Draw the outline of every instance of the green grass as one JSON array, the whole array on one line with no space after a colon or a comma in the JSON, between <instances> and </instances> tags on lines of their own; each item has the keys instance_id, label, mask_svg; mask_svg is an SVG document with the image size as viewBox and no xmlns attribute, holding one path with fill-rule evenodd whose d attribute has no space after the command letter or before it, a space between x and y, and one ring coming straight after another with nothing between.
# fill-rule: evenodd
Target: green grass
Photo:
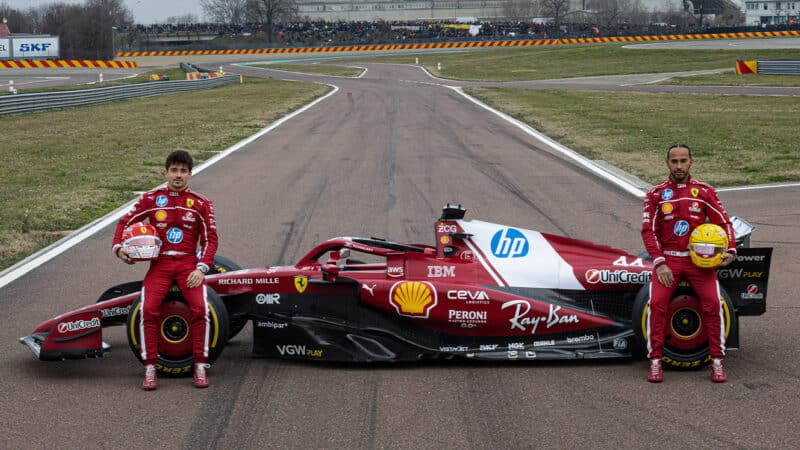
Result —
<instances>
[{"instance_id":1,"label":"green grass","mask_svg":"<svg viewBox=\"0 0 800 450\"><path fill-rule=\"evenodd\" d=\"M28 93L45 92L60 91L84 89L106 87L129 84L150 82L150 74L167 75L170 80L186 80L186 73L183 69L179 68L163 68L146 72L133 77L95 83L90 85L85 84L73 85L67 85L55 87L24 89L20 90L19 93ZM9 95L7 89L0 92L0 95Z\"/></svg>"},{"instance_id":2,"label":"green grass","mask_svg":"<svg viewBox=\"0 0 800 450\"><path fill-rule=\"evenodd\" d=\"M251 64L250 67L257 67L310 74L319 75L347 77L358 77L363 71L363 69L352 67L348 67L330 64L268 64Z\"/></svg>"},{"instance_id":3,"label":"green grass","mask_svg":"<svg viewBox=\"0 0 800 450\"><path fill-rule=\"evenodd\" d=\"M721 86L764 86L787 87L800 87L800 75L761 75L757 74L741 75L737 75L734 73L722 73L724 74L701 75L682 77L674 77L659 84L698 86L704 85Z\"/></svg>"},{"instance_id":4,"label":"green grass","mask_svg":"<svg viewBox=\"0 0 800 450\"><path fill-rule=\"evenodd\" d=\"M3 164L0 170L0 269L7 267L23 257L53 242L69 232L111 211L134 197L134 192L149 189L163 182L163 160L170 151L181 149L188 150L199 163L264 127L278 118L327 92L330 88L315 84L252 78L246 78L244 84L194 92L170 94L151 98L114 102L109 104L71 108L67 110L6 117L0 117L3 141L15 144L0 147ZM214 111L213 114L187 113L187 111ZM41 128L43 123L48 123L46 131Z\"/></svg>"},{"instance_id":5,"label":"green grass","mask_svg":"<svg viewBox=\"0 0 800 450\"><path fill-rule=\"evenodd\" d=\"M590 158L604 160L653 184L665 177L664 151L672 143L682 142L691 145L696 162L693 172L700 178L715 185L728 186L787 181L800 181L800 154L797 150L797 142L800 132L796 115L800 107L800 97L778 97L645 93L591 92L494 88L469 88L466 92L528 124L547 135Z\"/></svg>"},{"instance_id":6,"label":"green grass","mask_svg":"<svg viewBox=\"0 0 800 450\"><path fill-rule=\"evenodd\" d=\"M769 50L688 50L626 49L620 45L602 45L556 46L490 50L481 50L443 54L416 54L358 59L354 61L414 64L415 58L419 58L419 63L436 76L447 78L477 81L519 81L588 76L671 72L725 68L734 68L736 60L777 59L800 59L800 50L789 49ZM436 69L440 61L443 70Z\"/></svg>"}]
</instances>

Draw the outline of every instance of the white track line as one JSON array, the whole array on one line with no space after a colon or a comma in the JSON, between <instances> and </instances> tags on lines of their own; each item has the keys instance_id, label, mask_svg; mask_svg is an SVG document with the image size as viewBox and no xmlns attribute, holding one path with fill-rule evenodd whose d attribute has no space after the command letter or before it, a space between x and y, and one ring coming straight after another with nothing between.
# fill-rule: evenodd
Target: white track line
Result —
<instances>
[{"instance_id":1,"label":"white track line","mask_svg":"<svg viewBox=\"0 0 800 450\"><path fill-rule=\"evenodd\" d=\"M124 216L138 199L138 197L108 214L73 232L68 236L33 254L0 273L0 289L50 260L60 254L117 221ZM257 133L224 150L193 169L193 175L200 172L273 130L285 122L304 112L337 92L339 89L336 85L326 84L334 89L324 96L317 99L305 106L279 119Z\"/></svg>"}]
</instances>

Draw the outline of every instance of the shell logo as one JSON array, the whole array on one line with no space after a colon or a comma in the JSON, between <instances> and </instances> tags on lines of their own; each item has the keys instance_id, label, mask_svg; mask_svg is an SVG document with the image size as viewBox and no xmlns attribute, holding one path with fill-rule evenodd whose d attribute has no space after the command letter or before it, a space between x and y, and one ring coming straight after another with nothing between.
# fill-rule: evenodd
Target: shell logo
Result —
<instances>
[{"instance_id":1,"label":"shell logo","mask_svg":"<svg viewBox=\"0 0 800 450\"><path fill-rule=\"evenodd\" d=\"M673 207L671 203L666 203L662 204L662 212L665 214L669 214L673 211Z\"/></svg>"},{"instance_id":2,"label":"shell logo","mask_svg":"<svg viewBox=\"0 0 800 450\"><path fill-rule=\"evenodd\" d=\"M166 220L167 215L166 211L162 210L158 210L155 214L156 218L158 221L162 221Z\"/></svg>"},{"instance_id":3,"label":"shell logo","mask_svg":"<svg viewBox=\"0 0 800 450\"><path fill-rule=\"evenodd\" d=\"M428 318L430 312L437 304L437 294L431 283L427 282L400 282L393 285L390 291L390 302L397 311L399 315L420 318Z\"/></svg>"}]
</instances>

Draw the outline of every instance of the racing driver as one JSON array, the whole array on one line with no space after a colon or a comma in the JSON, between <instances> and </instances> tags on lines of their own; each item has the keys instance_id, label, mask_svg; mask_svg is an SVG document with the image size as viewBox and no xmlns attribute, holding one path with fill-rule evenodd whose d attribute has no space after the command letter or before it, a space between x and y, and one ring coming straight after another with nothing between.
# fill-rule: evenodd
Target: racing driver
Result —
<instances>
[{"instance_id":1,"label":"racing driver","mask_svg":"<svg viewBox=\"0 0 800 450\"><path fill-rule=\"evenodd\" d=\"M646 194L643 207L642 236L646 249L653 259L654 271L650 286L650 296L646 327L649 364L648 381L658 383L663 380L661 361L665 332L667 307L678 284L683 278L689 282L699 297L704 324L708 332L709 352L712 359L712 382L726 382L726 375L722 365L725 349L725 340L722 328L723 312L715 269L695 267L690 257L688 247L691 231L707 221L720 226L728 236L728 248L722 255L722 267L735 260L736 247L732 224L713 187L690 176L690 169L693 163L690 148L682 144L675 144L667 150L666 163L670 174L668 179L656 185Z\"/></svg>"},{"instance_id":2,"label":"racing driver","mask_svg":"<svg viewBox=\"0 0 800 450\"><path fill-rule=\"evenodd\" d=\"M141 358L145 367L144 390L154 390L157 386L156 369L160 306L173 282L177 284L190 308L192 317L190 328L194 360L194 385L199 388L208 387L207 364L210 319L206 301L205 275L214 261L218 241L212 201L188 188L194 161L188 152L179 150L169 154L166 160L164 174L167 180L167 186L146 192L126 215L118 222L113 240L113 250L116 256L128 264L133 264L128 251L123 245L122 237L125 229L133 223L147 221L155 227L163 244L159 256L152 261L144 279L141 293L142 301L139 330L142 337Z\"/></svg>"}]
</instances>

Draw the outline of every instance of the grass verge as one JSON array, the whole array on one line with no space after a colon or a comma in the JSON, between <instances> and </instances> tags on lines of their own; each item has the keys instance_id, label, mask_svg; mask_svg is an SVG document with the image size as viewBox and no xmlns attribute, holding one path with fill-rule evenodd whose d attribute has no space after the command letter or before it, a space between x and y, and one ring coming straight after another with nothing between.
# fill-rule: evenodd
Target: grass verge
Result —
<instances>
[{"instance_id":1,"label":"grass verge","mask_svg":"<svg viewBox=\"0 0 800 450\"><path fill-rule=\"evenodd\" d=\"M677 85L698 86L702 85L721 86L754 86L777 87L796 87L800 86L800 76L796 75L738 75L732 73L701 75L681 77L674 77L659 84Z\"/></svg>"},{"instance_id":2,"label":"grass verge","mask_svg":"<svg viewBox=\"0 0 800 450\"><path fill-rule=\"evenodd\" d=\"M165 75L169 77L169 80L186 80L186 72L180 68L163 68L142 73L134 77L118 79L111 81L105 81L101 83L70 85L66 85L54 87L42 88L34 88L21 90L20 93L30 93L75 90L82 89L98 88L129 84L150 82L150 75L153 74ZM0 91L0 95L8 95L8 91Z\"/></svg>"},{"instance_id":3,"label":"grass verge","mask_svg":"<svg viewBox=\"0 0 800 450\"><path fill-rule=\"evenodd\" d=\"M759 50L740 49L734 50L698 50L642 49L624 48L620 45L584 45L564 47L558 46L509 49L478 50L455 53L429 53L359 59L354 61L412 64L419 58L419 64L438 77L476 81L519 81L588 76L671 72L725 68L734 68L736 60L800 59L800 50L789 49ZM442 70L437 70L437 63L442 63Z\"/></svg>"},{"instance_id":4,"label":"grass verge","mask_svg":"<svg viewBox=\"0 0 800 450\"><path fill-rule=\"evenodd\" d=\"M150 189L164 181L161 173L164 158L171 151L181 149L189 151L198 163L254 133L285 114L326 93L330 88L322 85L246 77L244 84L193 92L171 94L151 98L122 101L102 105L78 107L65 110L0 118L4 142L0 154L4 162L0 171L0 270L134 198L134 192ZM46 133L41 127L48 123Z\"/></svg>"},{"instance_id":5,"label":"grass verge","mask_svg":"<svg viewBox=\"0 0 800 450\"><path fill-rule=\"evenodd\" d=\"M357 77L365 70L358 68L327 64L251 64L250 67L254 67L281 70L285 71L318 75L346 77Z\"/></svg>"},{"instance_id":6,"label":"grass verge","mask_svg":"<svg viewBox=\"0 0 800 450\"><path fill-rule=\"evenodd\" d=\"M681 94L598 92L496 88L471 88L464 91L488 104L528 124L547 135L592 159L604 160L651 183L659 181L665 176L664 153L669 144L681 142L691 146L696 163L692 171L700 178L715 185L728 186L787 181L800 181L800 154L796 151L798 131L796 111L800 110L800 97L728 96Z\"/></svg>"}]
</instances>

